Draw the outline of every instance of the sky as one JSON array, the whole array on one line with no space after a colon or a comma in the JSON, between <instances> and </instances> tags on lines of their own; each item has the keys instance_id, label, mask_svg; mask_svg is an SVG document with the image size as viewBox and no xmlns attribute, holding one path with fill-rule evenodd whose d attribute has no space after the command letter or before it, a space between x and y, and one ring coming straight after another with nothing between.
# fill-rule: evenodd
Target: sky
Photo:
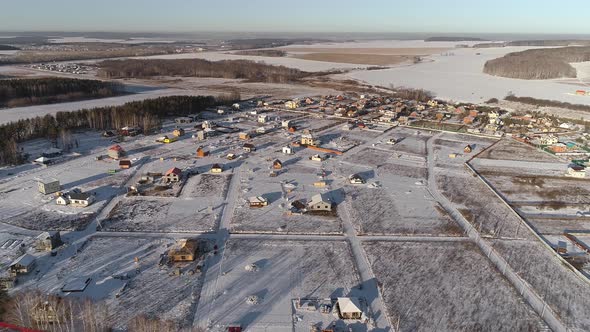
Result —
<instances>
[{"instance_id":1,"label":"sky","mask_svg":"<svg viewBox=\"0 0 590 332\"><path fill-rule=\"evenodd\" d=\"M590 1L586 0L354 0L4 0L0 7L0 31L109 31L132 32L189 32L212 31L245 32L393 32L448 33L516 33L565 34L590 34Z\"/></svg>"}]
</instances>

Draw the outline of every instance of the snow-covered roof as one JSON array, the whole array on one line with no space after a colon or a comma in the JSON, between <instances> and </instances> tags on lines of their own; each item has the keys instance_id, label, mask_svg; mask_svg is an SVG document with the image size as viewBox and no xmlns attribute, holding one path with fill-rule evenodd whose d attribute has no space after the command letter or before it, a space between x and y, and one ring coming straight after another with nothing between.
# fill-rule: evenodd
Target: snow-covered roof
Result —
<instances>
[{"instance_id":1,"label":"snow-covered roof","mask_svg":"<svg viewBox=\"0 0 590 332\"><path fill-rule=\"evenodd\" d=\"M341 313L362 313L360 302L358 298L350 297L352 298L338 298L337 302Z\"/></svg>"},{"instance_id":2,"label":"snow-covered roof","mask_svg":"<svg viewBox=\"0 0 590 332\"><path fill-rule=\"evenodd\" d=\"M10 266L18 265L25 266L30 266L35 261L35 257L31 255L27 254L24 254L11 263Z\"/></svg>"},{"instance_id":3,"label":"snow-covered roof","mask_svg":"<svg viewBox=\"0 0 590 332\"><path fill-rule=\"evenodd\" d=\"M255 204L258 203L263 203L267 202L267 198L266 200L265 198L260 196L255 196L257 197L251 197L248 199L249 203Z\"/></svg>"},{"instance_id":4,"label":"snow-covered roof","mask_svg":"<svg viewBox=\"0 0 590 332\"><path fill-rule=\"evenodd\" d=\"M309 205L314 205L318 203L322 203L324 202L331 203L331 201L329 197L325 194L321 193L312 197L311 202L310 200Z\"/></svg>"}]
</instances>

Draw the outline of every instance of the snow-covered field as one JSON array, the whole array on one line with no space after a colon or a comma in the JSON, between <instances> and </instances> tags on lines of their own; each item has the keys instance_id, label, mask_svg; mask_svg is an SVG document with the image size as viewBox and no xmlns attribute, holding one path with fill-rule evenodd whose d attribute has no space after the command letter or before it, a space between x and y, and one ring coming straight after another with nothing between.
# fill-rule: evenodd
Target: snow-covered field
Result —
<instances>
[{"instance_id":1,"label":"snow-covered field","mask_svg":"<svg viewBox=\"0 0 590 332\"><path fill-rule=\"evenodd\" d=\"M575 95L576 89L587 89L586 75L582 74L580 79L524 80L496 77L483 73L483 67L486 61L501 57L508 53L522 51L531 47L505 47L503 48L470 48L454 49L447 52L454 55L434 55L427 57L423 63L412 65L400 65L391 69L368 71L358 71L350 72L347 76L375 85L417 88L428 90L433 92L440 98L458 101L483 102L491 98L503 99L509 93L521 96L555 100L577 104L590 104L590 98Z\"/></svg>"},{"instance_id":2,"label":"snow-covered field","mask_svg":"<svg viewBox=\"0 0 590 332\"><path fill-rule=\"evenodd\" d=\"M367 242L364 246L381 289L390 319L400 325L398 331L538 331L545 327L544 323L520 297L518 293L490 263L476 246L468 242Z\"/></svg>"},{"instance_id":3,"label":"snow-covered field","mask_svg":"<svg viewBox=\"0 0 590 332\"><path fill-rule=\"evenodd\" d=\"M199 303L198 321L206 323L211 331L225 331L227 325L240 325L250 331L294 331L308 331L310 326L303 324L299 326L293 322L292 309L292 300L302 297L334 297L347 296L360 282L350 251L349 243L342 241L270 241L230 240L227 244L221 266L222 271L216 283L215 291L216 295L212 303ZM257 303L253 304L246 302L249 296L257 296ZM246 269L253 264L255 265L254 271Z\"/></svg>"}]
</instances>

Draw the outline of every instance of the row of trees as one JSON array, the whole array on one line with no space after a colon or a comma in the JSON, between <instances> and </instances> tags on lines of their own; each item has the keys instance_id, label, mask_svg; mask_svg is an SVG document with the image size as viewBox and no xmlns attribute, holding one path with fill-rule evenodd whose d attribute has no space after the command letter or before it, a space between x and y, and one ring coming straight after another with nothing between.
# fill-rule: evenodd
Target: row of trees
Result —
<instances>
[{"instance_id":1,"label":"row of trees","mask_svg":"<svg viewBox=\"0 0 590 332\"><path fill-rule=\"evenodd\" d=\"M590 61L590 47L565 47L563 48L541 49L533 49L520 52L509 53L503 57L487 61L484 66L484 73L496 76L521 79L549 79L566 77L574 79L577 75L577 70L569 63Z\"/></svg>"},{"instance_id":2,"label":"row of trees","mask_svg":"<svg viewBox=\"0 0 590 332\"><path fill-rule=\"evenodd\" d=\"M263 63L244 60L226 60L213 62L201 59L173 59L169 60L155 59L127 59L125 60L110 60L104 61L99 64L100 68L98 73L101 77L108 78L144 78L158 76L212 77L218 78L237 79L245 79L254 82L281 83L287 83L296 81L311 74L297 69L290 68L283 66L274 66Z\"/></svg>"},{"instance_id":3,"label":"row of trees","mask_svg":"<svg viewBox=\"0 0 590 332\"><path fill-rule=\"evenodd\" d=\"M0 107L12 107L39 104L43 104L76 100L106 97L122 94L124 89L122 84L114 82L105 82L96 80L73 79L52 77L53 78L16 79L0 80Z\"/></svg>"},{"instance_id":4,"label":"row of trees","mask_svg":"<svg viewBox=\"0 0 590 332\"><path fill-rule=\"evenodd\" d=\"M276 57L285 57L288 53L282 50L270 49L263 49L261 50L248 50L238 51L233 54L247 56L257 56Z\"/></svg>"},{"instance_id":5,"label":"row of trees","mask_svg":"<svg viewBox=\"0 0 590 332\"><path fill-rule=\"evenodd\" d=\"M16 294L11 298L6 297L3 306L4 311L0 321L18 326L53 332L107 332L113 329L111 314L107 305L102 302L97 303L77 298L66 298L53 295L47 295L37 291L29 291ZM144 315L140 315L131 319L126 325L128 332L174 332L178 331L195 332L204 332L197 329L188 328L183 329L173 322L150 317Z\"/></svg>"},{"instance_id":6,"label":"row of trees","mask_svg":"<svg viewBox=\"0 0 590 332\"><path fill-rule=\"evenodd\" d=\"M127 126L136 126L142 128L144 132L151 132L160 127L162 118L174 116L184 116L198 113L209 107L224 104L229 104L239 99L239 93L217 98L210 96L174 96L131 102L118 106L93 108L69 112L59 112L55 115L49 115L21 120L0 126L0 165L20 164L23 160L17 143L36 138L45 138L54 140L71 130L80 129L94 129L98 130L115 129Z\"/></svg>"}]
</instances>

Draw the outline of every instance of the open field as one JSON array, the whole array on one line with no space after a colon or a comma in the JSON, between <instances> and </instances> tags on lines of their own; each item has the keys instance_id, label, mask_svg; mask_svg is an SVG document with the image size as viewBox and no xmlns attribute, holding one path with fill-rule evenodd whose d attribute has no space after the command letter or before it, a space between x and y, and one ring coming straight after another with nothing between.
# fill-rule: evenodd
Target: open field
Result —
<instances>
[{"instance_id":1,"label":"open field","mask_svg":"<svg viewBox=\"0 0 590 332\"><path fill-rule=\"evenodd\" d=\"M385 242L366 242L364 246L381 289L390 319L399 325L399 331L535 331L545 328L545 324L519 296L517 292L487 260L475 245L467 242L452 243L432 242L401 242L397 243Z\"/></svg>"},{"instance_id":2,"label":"open field","mask_svg":"<svg viewBox=\"0 0 590 332\"><path fill-rule=\"evenodd\" d=\"M544 162L558 162L558 158L548 153L540 151L531 146L509 138L506 138L501 140L491 148L479 155L478 158L485 159L510 160L521 161Z\"/></svg>"},{"instance_id":3,"label":"open field","mask_svg":"<svg viewBox=\"0 0 590 332\"><path fill-rule=\"evenodd\" d=\"M412 56L411 56L376 54L369 54L325 53L307 53L303 54L292 55L296 58L313 61L317 61L337 63L345 63L371 65L392 65L414 60Z\"/></svg>"},{"instance_id":4,"label":"open field","mask_svg":"<svg viewBox=\"0 0 590 332\"><path fill-rule=\"evenodd\" d=\"M265 241L231 240L227 243L222 264L222 272L216 282L215 292L216 296L213 303L199 303L198 321L207 322L211 331L225 331L225 326L239 324L250 331L263 331L267 330L280 331L309 331L309 325L294 326L292 322L292 300L301 297L317 297L321 298L347 296L360 282L347 242L342 241L310 242L304 241ZM258 304L248 304L247 298L253 295L257 296ZM253 263L257 270L249 271L245 268Z\"/></svg>"}]
</instances>

